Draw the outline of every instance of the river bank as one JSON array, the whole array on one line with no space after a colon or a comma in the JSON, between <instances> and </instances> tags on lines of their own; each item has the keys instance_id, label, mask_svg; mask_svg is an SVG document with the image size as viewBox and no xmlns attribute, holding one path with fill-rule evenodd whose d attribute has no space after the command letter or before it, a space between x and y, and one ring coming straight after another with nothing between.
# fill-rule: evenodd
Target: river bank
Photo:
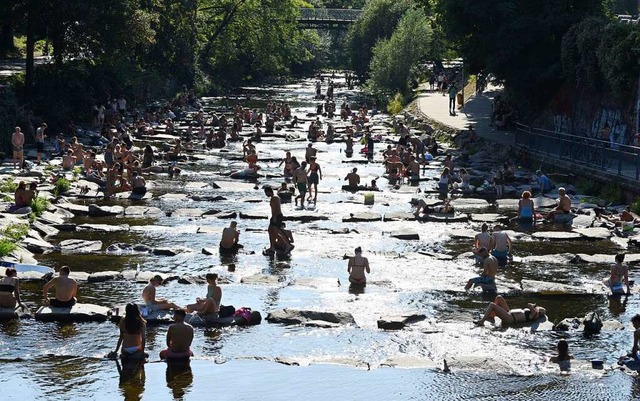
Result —
<instances>
[{"instance_id":1,"label":"river bank","mask_svg":"<svg viewBox=\"0 0 640 401\"><path fill-rule=\"evenodd\" d=\"M556 397L570 387L576 398L588 399L603 388L615 388L621 399L637 391L628 376L615 371L615 357L630 344L630 331L610 330L593 339L583 339L581 332L565 332L577 360L570 380L557 375L557 367L547 362L560 334L549 330L534 332L529 328L475 328L471 322L488 304L480 292L463 292L464 282L478 273L469 254L471 237L483 221L498 222L515 215L513 198L493 206L481 198L459 198L454 205L467 220L455 223L414 221L410 200L435 190L443 159L441 155L424 170L418 187L387 182L378 151L372 164L357 156L346 158L343 143L315 143L323 173L316 210L299 212L290 204L283 205L284 216L299 217L287 225L295 234L296 248L286 260L269 259L260 253L268 243L266 230L268 206L260 185L281 185L281 169L276 165L287 149L300 158L306 146L304 127L287 133L300 138L266 137L257 145L264 176L257 183L232 180L220 173L243 168L241 143L230 143L224 150L192 150L187 161L178 163L183 173L171 180L165 172L147 176L152 199L140 201L69 196L78 215L63 217L64 226L76 228L43 238L55 247L65 240L101 241L99 248L88 253L49 252L33 256L39 264L57 267L70 264L72 271L93 274L115 272L112 278L98 282L81 281L80 301L111 307L137 299L144 284L127 278L128 271L157 272L176 277L218 273L222 278L223 302L262 311L263 315L285 308L350 313L356 324L325 325L289 325L266 323L246 328L198 328L193 348L196 357L191 366L192 383L184 382L180 391L189 399L238 385L209 378L249 377L252 383L234 393L247 399L277 399L305 394L315 400L340 387L350 399L370 399L375 396L422 398L428 390L432 399L449 399L452 395L491 398L499 391L524 400L529 391L544 386L546 398ZM0 322L0 345L6 350L0 355L7 385L16 383L39 389L34 398L73 398L91 390L99 400L118 394L167 399L179 396L171 391L175 376L165 364L150 363L135 372L132 384L118 374L115 363L101 358L115 346L117 331L113 323L44 323L31 320ZM532 233L510 227L515 242L514 265L501 273L500 292L510 292L509 302L537 301L548 308L550 322L598 310L605 320L627 321L639 304L634 295L619 306L608 304L605 289L597 284L606 274L610 257L623 245L610 233L598 239L576 232L593 220L588 218L569 230L544 226ZM268 100L289 102L300 119L315 110L313 79L286 86L245 89L253 104L262 107ZM351 255L355 247L361 245L373 269L364 293L349 292L344 255ZM244 251L232 257L217 254L216 243L232 212L237 214ZM379 178L374 206L364 205L364 194L341 191L345 176L355 166L365 182ZM204 283L182 284L173 279L157 291L181 306L206 292ZM382 317L408 314L425 315L425 319L397 331L379 330L377 321ZM468 161L478 180L485 180L494 166L504 163L497 154ZM164 343L166 327L149 328L148 349L153 363ZM549 296L536 291L531 280L565 284L565 296ZM389 116L380 116L371 123L383 139L397 140ZM23 282L23 297L33 306L40 305L41 282ZM104 217L83 215L92 202L101 206L123 206L122 212ZM145 252L113 252L114 244L146 245ZM337 98L357 103L360 93L341 88ZM556 242L535 233L564 231L570 238ZM594 372L587 363L592 357L606 360L607 370ZM321 378L332 386L310 391L304 384ZM602 260L581 262L575 255L605 254ZM527 184L527 171L522 171L513 192ZM535 200L548 209L554 204L553 195ZM139 140L159 148L167 138ZM205 99L206 111L225 99ZM576 196L576 206L586 211L593 208ZM167 248L176 250L173 255L152 251ZM452 373L442 373L445 358ZM94 229L77 229L84 224L94 225ZM53 213L64 215L59 203ZM387 365L412 369L386 369ZM201 252L212 247L210 256ZM18 179L7 169L5 175ZM84 184L76 182L73 191Z\"/></svg>"}]
</instances>

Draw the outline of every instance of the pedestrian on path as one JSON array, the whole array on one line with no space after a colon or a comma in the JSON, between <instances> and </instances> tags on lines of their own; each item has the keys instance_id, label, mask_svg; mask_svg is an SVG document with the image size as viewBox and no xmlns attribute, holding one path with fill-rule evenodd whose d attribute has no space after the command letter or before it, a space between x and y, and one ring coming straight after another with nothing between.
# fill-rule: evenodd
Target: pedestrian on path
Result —
<instances>
[{"instance_id":1,"label":"pedestrian on path","mask_svg":"<svg viewBox=\"0 0 640 401\"><path fill-rule=\"evenodd\" d=\"M451 116L455 116L456 114L455 110L456 106L457 87L455 83L452 83L449 89L449 111Z\"/></svg>"}]
</instances>

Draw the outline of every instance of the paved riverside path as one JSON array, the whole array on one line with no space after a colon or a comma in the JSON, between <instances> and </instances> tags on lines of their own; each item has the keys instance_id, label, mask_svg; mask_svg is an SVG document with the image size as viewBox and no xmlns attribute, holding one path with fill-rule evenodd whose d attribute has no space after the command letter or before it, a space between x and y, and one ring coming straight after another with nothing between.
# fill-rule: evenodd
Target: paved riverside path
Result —
<instances>
[{"instance_id":1,"label":"paved riverside path","mask_svg":"<svg viewBox=\"0 0 640 401\"><path fill-rule=\"evenodd\" d=\"M427 83L420 86L417 102L419 110L428 117L445 125L462 130L466 130L471 123L479 136L493 142L510 145L515 145L515 133L507 131L499 131L494 127L490 126L492 110L492 101L494 97L500 93L500 89L489 85L488 90L481 95L472 97L466 101L462 109L457 111L457 116L450 116L448 107L449 103L449 96L447 92L444 97L440 92L429 92Z\"/></svg>"}]
</instances>

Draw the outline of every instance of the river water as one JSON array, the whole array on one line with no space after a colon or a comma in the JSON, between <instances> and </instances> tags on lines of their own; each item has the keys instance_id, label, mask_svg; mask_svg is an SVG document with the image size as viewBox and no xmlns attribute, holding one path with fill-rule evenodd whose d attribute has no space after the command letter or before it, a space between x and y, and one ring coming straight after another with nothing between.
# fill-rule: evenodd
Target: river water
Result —
<instances>
[{"instance_id":1,"label":"river water","mask_svg":"<svg viewBox=\"0 0 640 401\"><path fill-rule=\"evenodd\" d=\"M274 309L289 308L351 312L358 326L322 328L268 324L242 328L197 328L193 349L196 356L188 367L173 367L158 361L157 352L164 348L166 327L149 327L147 337L149 364L123 368L103 356L115 347L119 331L113 323L46 323L29 320L0 322L0 384L4 390L0 400L96 399L155 400L214 398L224 400L294 399L300 396L318 401L330 395L350 400L395 399L505 399L514 400L545 399L618 400L639 398L640 389L635 378L614 368L617 356L630 348L632 336L629 321L640 305L635 295L622 304L610 304L606 296L513 298L508 301L518 306L530 301L545 305L551 322L597 310L604 319L616 318L625 324L626 331L607 331L588 339L577 333L565 333L575 358L570 375L560 375L557 366L547 362L560 335L553 332L531 332L526 328L476 328L472 323L488 304L480 294L461 291L465 281L478 273L471 260L437 258L423 253L457 255L470 250L469 240L455 239L449 234L478 226L473 223L446 224L405 221L343 223L341 219L352 213L369 211L381 214L412 211L409 202L418 190L414 187L391 188L383 178L373 206L363 205L363 195L340 192L344 176L356 165L365 183L383 174L382 164L355 164L342 153L343 143L317 144L323 175L316 209L304 213L329 219L308 223L288 222L295 235L296 247L285 263L262 256L261 250L268 245L265 220L238 219L244 251L231 258L215 254L220 232L230 221L213 217L103 218L74 217L73 223L129 224L131 230L117 233L61 232L54 242L70 238L103 240L103 249L116 242L189 248L178 256L83 254L38 256L39 263L57 267L67 263L74 271L122 271L140 266L141 270L194 275L216 272L223 278L223 303L250 307L265 314ZM161 174L152 179L154 198L144 204L170 212L184 207L267 215L266 196L251 183L230 180L218 173L240 167L241 143L230 143L226 151L194 152L201 160L184 166L180 177L172 180ZM521 263L501 274L508 280L548 280L577 285L606 277L608 266L558 263ZM290 85L265 88L246 88L239 94L252 105L263 105L265 100L287 101L299 117L314 110L314 79L302 79ZM111 307L138 299L144 284L121 281L81 284L78 300ZM611 241L569 241L554 243L525 240L516 242L516 256L562 253L616 253ZM360 294L349 293L344 255L351 255L355 246L362 246L372 270L366 290ZM257 146L261 160L282 158L286 149L302 160L306 141L265 140ZM205 285L185 285L172 281L158 290L158 295L183 305L206 293ZM424 313L428 319L396 332L379 331L375 323L380 316L407 313ZM40 304L42 283L22 283L23 298L32 305ZM421 239L407 242L390 237L391 231L408 230L418 233ZM277 278L265 284L244 284L240 279L258 274ZM339 100L358 101L358 91L337 90ZM279 174L278 161L261 162L264 173ZM605 370L593 370L589 362L593 357L605 360ZM214 202L192 200L220 195L227 199ZM282 207L285 215L300 213L287 203ZM282 180L266 178L258 183L278 185ZM420 183L422 190L435 187L434 180ZM212 256L202 255L203 247L215 248ZM438 169L426 169L425 176L437 176ZM441 371L446 358L452 372ZM386 117L373 120L382 129ZM185 199L162 195L189 194ZM131 205L125 201L110 201L114 204ZM335 234L346 227L348 234ZM217 105L224 99L209 99Z\"/></svg>"}]
</instances>

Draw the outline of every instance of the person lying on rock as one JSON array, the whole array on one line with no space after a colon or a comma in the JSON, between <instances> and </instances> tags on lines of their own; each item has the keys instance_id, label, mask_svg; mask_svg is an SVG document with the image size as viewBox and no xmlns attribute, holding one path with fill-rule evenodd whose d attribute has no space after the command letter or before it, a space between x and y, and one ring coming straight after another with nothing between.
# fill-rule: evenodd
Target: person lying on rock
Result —
<instances>
[{"instance_id":1,"label":"person lying on rock","mask_svg":"<svg viewBox=\"0 0 640 401\"><path fill-rule=\"evenodd\" d=\"M526 308L518 309L511 309L504 298L501 296L497 296L487 309L484 316L473 323L481 327L488 320L492 321L496 317L500 318L503 324L507 324L531 322L535 321L542 317L546 316L546 309L533 303L528 303Z\"/></svg>"},{"instance_id":2,"label":"person lying on rock","mask_svg":"<svg viewBox=\"0 0 640 401\"><path fill-rule=\"evenodd\" d=\"M163 298L156 298L156 287L160 286L164 282L163 278L159 275L156 275L150 279L149 283L143 290L142 294L142 298L145 302L147 314L151 313L157 310L182 309L175 304L170 302Z\"/></svg>"},{"instance_id":3,"label":"person lying on rock","mask_svg":"<svg viewBox=\"0 0 640 401\"><path fill-rule=\"evenodd\" d=\"M196 303L187 305L186 310L187 313L197 312L202 315L207 314L218 314L221 302L222 292L221 288L217 284L218 275L214 273L207 273L206 278L208 284L206 298L196 298Z\"/></svg>"},{"instance_id":4,"label":"person lying on rock","mask_svg":"<svg viewBox=\"0 0 640 401\"><path fill-rule=\"evenodd\" d=\"M60 268L58 277L54 278L44 285L43 289L44 301L45 305L48 305L52 307L66 308L70 308L76 304L77 300L76 298L78 286L76 280L69 278L70 269L67 265ZM49 290L53 287L55 288L55 299L49 299L48 294Z\"/></svg>"},{"instance_id":5,"label":"person lying on rock","mask_svg":"<svg viewBox=\"0 0 640 401\"><path fill-rule=\"evenodd\" d=\"M116 348L113 352L109 353L108 358L116 358L121 345L122 347L122 358L129 358L138 356L141 357L147 356L144 352L146 345L146 320L141 316L140 311L137 305L133 303L128 303L125 309L125 316L119 321L119 329L120 333Z\"/></svg>"},{"instance_id":6,"label":"person lying on rock","mask_svg":"<svg viewBox=\"0 0 640 401\"><path fill-rule=\"evenodd\" d=\"M194 330L192 326L184 322L186 314L184 310L180 309L174 311L173 316L175 323L169 326L166 339L167 349L160 352L160 359L189 359L194 353L190 350L194 335Z\"/></svg>"}]
</instances>

